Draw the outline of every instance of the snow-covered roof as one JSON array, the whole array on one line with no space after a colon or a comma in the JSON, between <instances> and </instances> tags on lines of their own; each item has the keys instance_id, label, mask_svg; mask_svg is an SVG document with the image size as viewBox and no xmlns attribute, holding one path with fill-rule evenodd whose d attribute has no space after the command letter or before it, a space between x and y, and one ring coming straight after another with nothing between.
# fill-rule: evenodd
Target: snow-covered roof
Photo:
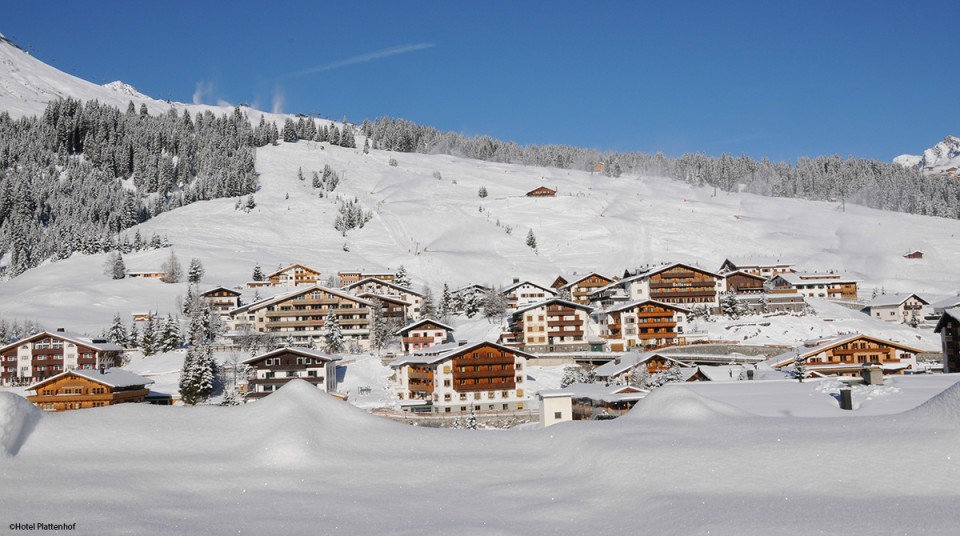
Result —
<instances>
[{"instance_id":1,"label":"snow-covered roof","mask_svg":"<svg viewBox=\"0 0 960 536\"><path fill-rule=\"evenodd\" d=\"M940 333L947 323L951 322L954 323L960 323L960 308L949 308L943 312L934 331L936 333Z\"/></svg>"},{"instance_id":2,"label":"snow-covered roof","mask_svg":"<svg viewBox=\"0 0 960 536\"><path fill-rule=\"evenodd\" d=\"M443 329L450 331L455 330L452 327L431 318L425 318L409 324L398 330L393 334L397 335L401 335L403 333L408 332L424 324L429 323L433 324Z\"/></svg>"},{"instance_id":3,"label":"snow-covered roof","mask_svg":"<svg viewBox=\"0 0 960 536\"><path fill-rule=\"evenodd\" d=\"M614 281L613 277L608 277L603 275L596 272L590 272L580 276L579 276L574 279L568 279L568 283L564 284L561 288L571 288L575 285L591 277L596 276L609 281Z\"/></svg>"},{"instance_id":4,"label":"snow-covered roof","mask_svg":"<svg viewBox=\"0 0 960 536\"><path fill-rule=\"evenodd\" d=\"M545 291L553 295L557 295L556 291L548 287L527 281L520 281L509 286L503 289L501 293L506 294L524 285L530 285L536 287Z\"/></svg>"},{"instance_id":5,"label":"snow-covered roof","mask_svg":"<svg viewBox=\"0 0 960 536\"><path fill-rule=\"evenodd\" d=\"M344 287L345 290L350 290L354 288L371 282L380 285L389 287L400 291L418 296L423 297L423 294L407 287L404 287L391 282L378 279L374 277L367 277L354 283L349 284Z\"/></svg>"},{"instance_id":6,"label":"snow-covered roof","mask_svg":"<svg viewBox=\"0 0 960 536\"><path fill-rule=\"evenodd\" d=\"M219 291L225 291L238 296L242 294L241 292L222 286L218 286L207 290L200 293L201 296L205 296L214 292Z\"/></svg>"},{"instance_id":7,"label":"snow-covered roof","mask_svg":"<svg viewBox=\"0 0 960 536\"><path fill-rule=\"evenodd\" d=\"M110 351L124 351L123 347L117 344L109 342L105 340L94 342L95 339L79 334L67 331L43 331L30 335L10 344L0 347L0 352L36 339L51 337L59 338L69 342L91 348L97 351L107 352Z\"/></svg>"},{"instance_id":8,"label":"snow-covered roof","mask_svg":"<svg viewBox=\"0 0 960 536\"><path fill-rule=\"evenodd\" d=\"M649 391L626 385L608 385L593 383L574 383L562 389L554 390L545 390L538 393L541 398L568 396L572 398L586 398L610 403L622 401L637 401L648 395Z\"/></svg>"},{"instance_id":9,"label":"snow-covered roof","mask_svg":"<svg viewBox=\"0 0 960 536\"><path fill-rule=\"evenodd\" d=\"M740 381L741 373L747 369L741 365L701 365L696 368L708 381L714 381L718 382L727 381Z\"/></svg>"},{"instance_id":10,"label":"snow-covered roof","mask_svg":"<svg viewBox=\"0 0 960 536\"><path fill-rule=\"evenodd\" d=\"M829 284L858 283L859 279L844 277L834 273L826 273L822 274L818 273L786 273L780 274L771 279L779 278L791 285Z\"/></svg>"},{"instance_id":11,"label":"snow-covered roof","mask_svg":"<svg viewBox=\"0 0 960 536\"><path fill-rule=\"evenodd\" d=\"M865 339L877 343L894 347L903 350L915 353L920 353L924 351L899 343L859 333L841 335L831 339L824 340L812 348L805 350L801 350L799 357L805 359L838 346L861 339ZM781 367L789 364L797 359L797 350L790 350L772 358L772 367ZM839 366L843 364L833 364L833 366Z\"/></svg>"},{"instance_id":12,"label":"snow-covered roof","mask_svg":"<svg viewBox=\"0 0 960 536\"><path fill-rule=\"evenodd\" d=\"M759 257L742 258L740 257L727 257L720 266L722 267L728 264L734 266L738 270L748 267L789 267L795 265L792 263L784 262L777 258L757 256Z\"/></svg>"},{"instance_id":13,"label":"snow-covered roof","mask_svg":"<svg viewBox=\"0 0 960 536\"><path fill-rule=\"evenodd\" d=\"M866 307L899 306L912 297L915 298L924 304L928 304L929 302L916 294L896 293L888 294L879 295L866 304Z\"/></svg>"},{"instance_id":14,"label":"snow-covered roof","mask_svg":"<svg viewBox=\"0 0 960 536\"><path fill-rule=\"evenodd\" d=\"M680 311L686 313L690 313L693 311L681 306L658 301L656 300L644 299L646 300L638 300L610 307L599 312L603 312L612 313L634 308L635 307L649 304L674 310Z\"/></svg>"},{"instance_id":15,"label":"snow-covered roof","mask_svg":"<svg viewBox=\"0 0 960 536\"><path fill-rule=\"evenodd\" d=\"M955 295L931 303L931 306L936 310L940 310L952 308L960 306L960 295Z\"/></svg>"},{"instance_id":16,"label":"snow-covered roof","mask_svg":"<svg viewBox=\"0 0 960 536\"><path fill-rule=\"evenodd\" d=\"M366 292L357 294L358 297L371 300L371 301L376 300L397 304L401 304L405 306L410 306L412 304L396 296L383 295L370 292Z\"/></svg>"},{"instance_id":17,"label":"snow-covered roof","mask_svg":"<svg viewBox=\"0 0 960 536\"><path fill-rule=\"evenodd\" d=\"M422 355L418 354L401 358L392 363L390 367L396 367L409 364L434 364L442 362L457 356L461 354L469 352L486 345L491 346L498 350L511 353L529 359L534 359L536 356L518 349L501 345L497 343L489 341L482 341L477 343L464 345L458 345L450 350L442 353L430 355Z\"/></svg>"},{"instance_id":18,"label":"snow-covered roof","mask_svg":"<svg viewBox=\"0 0 960 536\"><path fill-rule=\"evenodd\" d=\"M556 303L562 304L574 308L581 309L588 312L588 313L593 311L592 307L574 302L557 298L551 298L546 300L538 302L516 310L513 314L518 315L530 310L550 305Z\"/></svg>"},{"instance_id":19,"label":"snow-covered roof","mask_svg":"<svg viewBox=\"0 0 960 536\"><path fill-rule=\"evenodd\" d=\"M632 351L624 354L620 357L614 359L594 369L594 371L598 377L607 378L612 377L627 371L635 365L639 363L643 363L654 357L659 356L665 360L673 362L677 365L682 366L690 366L689 364L655 351L649 352L642 352Z\"/></svg>"},{"instance_id":20,"label":"snow-covered roof","mask_svg":"<svg viewBox=\"0 0 960 536\"><path fill-rule=\"evenodd\" d=\"M98 370L90 369L68 370L33 385L29 389L39 392L39 389L68 375L74 375L114 388L123 388L149 385L154 383L154 381L125 370L118 368L107 368L102 373Z\"/></svg>"},{"instance_id":21,"label":"snow-covered roof","mask_svg":"<svg viewBox=\"0 0 960 536\"><path fill-rule=\"evenodd\" d=\"M299 288L295 290L270 297L230 310L227 314L232 315L246 311L254 311L273 304L287 300L296 296L318 290L330 293L336 296L360 303L367 306L373 305L370 301L355 295L347 293L342 291L316 285L310 285L310 286Z\"/></svg>"},{"instance_id":22,"label":"snow-covered roof","mask_svg":"<svg viewBox=\"0 0 960 536\"><path fill-rule=\"evenodd\" d=\"M248 364L283 353L292 353L306 357L311 357L321 361L338 361L342 359L340 356L328 354L314 349L292 346L290 347L283 347L245 359L242 363Z\"/></svg>"},{"instance_id":23,"label":"snow-covered roof","mask_svg":"<svg viewBox=\"0 0 960 536\"><path fill-rule=\"evenodd\" d=\"M266 276L268 279L274 276L278 276L284 272L298 267L310 272L320 275L320 272L310 268L302 264L298 263L294 263L284 268L278 270Z\"/></svg>"}]
</instances>

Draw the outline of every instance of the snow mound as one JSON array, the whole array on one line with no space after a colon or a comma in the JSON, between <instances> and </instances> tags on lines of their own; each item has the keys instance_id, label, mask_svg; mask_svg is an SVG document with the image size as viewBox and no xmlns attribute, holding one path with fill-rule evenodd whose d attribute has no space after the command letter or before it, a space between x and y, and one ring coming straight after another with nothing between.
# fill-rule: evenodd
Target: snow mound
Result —
<instances>
[{"instance_id":1,"label":"snow mound","mask_svg":"<svg viewBox=\"0 0 960 536\"><path fill-rule=\"evenodd\" d=\"M23 445L41 415L41 411L23 397L10 393L0 392L0 457L14 456Z\"/></svg>"},{"instance_id":2,"label":"snow mound","mask_svg":"<svg viewBox=\"0 0 960 536\"><path fill-rule=\"evenodd\" d=\"M103 87L127 96L145 99L150 98L143 94L131 85L118 80L103 85Z\"/></svg>"},{"instance_id":3,"label":"snow mound","mask_svg":"<svg viewBox=\"0 0 960 536\"><path fill-rule=\"evenodd\" d=\"M919 406L905 413L918 417L928 417L935 418L939 420L952 420L956 421L960 420L960 383L957 383L938 394Z\"/></svg>"},{"instance_id":4,"label":"snow mound","mask_svg":"<svg viewBox=\"0 0 960 536\"><path fill-rule=\"evenodd\" d=\"M705 421L724 416L743 416L747 414L728 404L709 399L682 386L666 386L652 392L638 403L625 417L630 419L643 418L656 418L680 420Z\"/></svg>"},{"instance_id":5,"label":"snow mound","mask_svg":"<svg viewBox=\"0 0 960 536\"><path fill-rule=\"evenodd\" d=\"M374 442L376 438L386 438L404 427L371 415L320 390L306 381L297 379L289 382L277 391L261 400L243 407L244 421L255 432L253 441L257 454L255 463L280 467L299 467L302 463L315 462L333 449L348 445L360 445Z\"/></svg>"}]
</instances>

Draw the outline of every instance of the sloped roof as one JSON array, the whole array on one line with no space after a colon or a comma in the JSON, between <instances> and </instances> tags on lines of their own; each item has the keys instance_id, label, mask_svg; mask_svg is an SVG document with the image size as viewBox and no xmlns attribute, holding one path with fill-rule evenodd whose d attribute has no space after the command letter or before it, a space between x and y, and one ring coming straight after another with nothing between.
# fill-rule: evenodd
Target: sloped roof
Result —
<instances>
[{"instance_id":1,"label":"sloped roof","mask_svg":"<svg viewBox=\"0 0 960 536\"><path fill-rule=\"evenodd\" d=\"M960 323L960 308L949 308L944 311L940 318L934 332L939 334L948 322Z\"/></svg>"},{"instance_id":2,"label":"sloped roof","mask_svg":"<svg viewBox=\"0 0 960 536\"><path fill-rule=\"evenodd\" d=\"M521 281L504 288L501 292L502 294L506 294L519 287L525 285L530 285L536 287L556 296L557 292L551 288L528 281Z\"/></svg>"},{"instance_id":3,"label":"sloped roof","mask_svg":"<svg viewBox=\"0 0 960 536\"><path fill-rule=\"evenodd\" d=\"M208 294L218 291L226 291L239 297L242 293L236 290L230 289L226 287L222 286L218 286L200 293L201 296L205 296Z\"/></svg>"},{"instance_id":4,"label":"sloped roof","mask_svg":"<svg viewBox=\"0 0 960 536\"><path fill-rule=\"evenodd\" d=\"M866 307L897 306L901 305L910 298L914 297L925 305L929 304L928 301L916 294L898 293L889 294L879 295L866 304Z\"/></svg>"},{"instance_id":5,"label":"sloped roof","mask_svg":"<svg viewBox=\"0 0 960 536\"><path fill-rule=\"evenodd\" d=\"M299 263L294 263L286 267L278 270L266 276L269 280L270 277L279 275L284 272L293 268L299 267L305 270L319 275L321 273L317 270L315 270L304 265Z\"/></svg>"},{"instance_id":6,"label":"sloped roof","mask_svg":"<svg viewBox=\"0 0 960 536\"><path fill-rule=\"evenodd\" d=\"M314 284L310 286L299 288L295 290L264 299L231 310L227 313L231 315L245 311L254 311L273 304L285 301L296 296L314 291L319 290L368 306L372 305L370 301L355 295L338 290L332 289Z\"/></svg>"},{"instance_id":7,"label":"sloped roof","mask_svg":"<svg viewBox=\"0 0 960 536\"><path fill-rule=\"evenodd\" d=\"M552 298L538 302L516 310L513 314L516 315L521 314L529 310L539 308L554 303L559 303L567 306L584 310L589 313L593 311L592 307L559 298Z\"/></svg>"},{"instance_id":8,"label":"sloped roof","mask_svg":"<svg viewBox=\"0 0 960 536\"><path fill-rule=\"evenodd\" d=\"M548 398L562 396L571 396L571 398L586 398L605 402L634 401L644 398L650 391L627 385L608 385L592 383L574 383L562 389L541 391L537 394L542 398Z\"/></svg>"},{"instance_id":9,"label":"sloped roof","mask_svg":"<svg viewBox=\"0 0 960 536\"><path fill-rule=\"evenodd\" d=\"M644 300L638 300L610 307L598 312L617 312L643 305L650 304L691 314L692 310L681 306L662 302L655 300L646 299Z\"/></svg>"},{"instance_id":10,"label":"sloped roof","mask_svg":"<svg viewBox=\"0 0 960 536\"><path fill-rule=\"evenodd\" d=\"M449 331L454 331L454 328L431 318L425 318L407 325L402 328L398 330L393 334L400 335L415 329L419 326L427 323L431 323Z\"/></svg>"},{"instance_id":11,"label":"sloped roof","mask_svg":"<svg viewBox=\"0 0 960 536\"><path fill-rule=\"evenodd\" d=\"M861 281L854 278L843 277L838 274L831 274L801 273L796 273L776 274L771 280L779 278L792 285L828 284L857 283Z\"/></svg>"},{"instance_id":12,"label":"sloped roof","mask_svg":"<svg viewBox=\"0 0 960 536\"><path fill-rule=\"evenodd\" d=\"M41 388L62 378L68 375L73 375L81 377L109 387L118 388L144 386L155 383L154 381L125 370L118 368L109 368L104 370L102 374L99 370L88 369L68 370L40 382L39 382L28 389L38 392Z\"/></svg>"},{"instance_id":13,"label":"sloped roof","mask_svg":"<svg viewBox=\"0 0 960 536\"><path fill-rule=\"evenodd\" d=\"M314 358L324 362L331 361L338 361L342 358L337 355L332 355L308 348L292 346L293 347L281 347L265 353L250 357L241 363L248 364L283 353L292 353L307 357Z\"/></svg>"},{"instance_id":14,"label":"sloped roof","mask_svg":"<svg viewBox=\"0 0 960 536\"><path fill-rule=\"evenodd\" d=\"M373 283L395 289L418 296L423 297L423 294L407 287L404 287L391 282L378 279L374 277L367 277L354 283L352 283L344 287L344 289L349 290L368 283Z\"/></svg>"},{"instance_id":15,"label":"sloped roof","mask_svg":"<svg viewBox=\"0 0 960 536\"><path fill-rule=\"evenodd\" d=\"M594 371L598 377L608 378L618 375L627 371L635 365L639 363L643 363L655 357L659 357L682 367L688 367L691 365L676 358L676 356L670 357L659 351L641 352L632 351L624 354L620 357L610 361L594 369Z\"/></svg>"},{"instance_id":16,"label":"sloped roof","mask_svg":"<svg viewBox=\"0 0 960 536\"><path fill-rule=\"evenodd\" d=\"M798 358L805 359L838 346L861 339L865 339L870 341L915 353L921 353L924 351L902 344L859 333L842 335L832 339L827 339L816 346L800 353ZM792 350L774 357L772 366L776 368L790 364L797 359L797 350Z\"/></svg>"},{"instance_id":17,"label":"sloped roof","mask_svg":"<svg viewBox=\"0 0 960 536\"><path fill-rule=\"evenodd\" d=\"M596 276L601 278L613 282L617 281L612 277L605 276L596 272L590 272L578 277L574 279L571 279L564 285L560 288L571 288L575 285L591 277Z\"/></svg>"},{"instance_id":18,"label":"sloped roof","mask_svg":"<svg viewBox=\"0 0 960 536\"><path fill-rule=\"evenodd\" d=\"M0 348L0 352L5 351L11 348L40 338L53 337L61 339L76 344L91 348L97 351L124 351L123 347L114 343L108 342L100 342L94 343L92 338L72 332L66 331L41 331L4 346Z\"/></svg>"},{"instance_id":19,"label":"sloped roof","mask_svg":"<svg viewBox=\"0 0 960 536\"><path fill-rule=\"evenodd\" d=\"M395 367L408 364L432 364L439 363L457 356L461 354L469 352L486 345L491 346L501 351L512 353L528 359L534 359L536 356L515 348L509 347L490 341L482 341L477 343L458 346L449 351L440 354L432 355L417 355L400 358L392 363L390 367Z\"/></svg>"}]
</instances>

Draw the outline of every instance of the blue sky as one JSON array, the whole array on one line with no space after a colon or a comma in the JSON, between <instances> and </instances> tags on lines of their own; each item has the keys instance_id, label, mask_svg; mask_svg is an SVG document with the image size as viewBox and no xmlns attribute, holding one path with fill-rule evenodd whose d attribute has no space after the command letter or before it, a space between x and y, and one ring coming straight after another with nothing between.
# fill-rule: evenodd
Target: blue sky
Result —
<instances>
[{"instance_id":1,"label":"blue sky","mask_svg":"<svg viewBox=\"0 0 960 536\"><path fill-rule=\"evenodd\" d=\"M203 2L97 2L82 9L52 8L45 2L18 2L5 6L0 31L40 59L97 84L120 79L157 98L214 103L219 101L355 121L387 115L469 134L485 134L523 144L559 143L609 150L661 152L674 156L687 152L746 154L778 160L829 154L889 160L900 153L917 154L949 134L960 135L956 33L960 2L665 2L340 2L274 3L238 1L222 7Z\"/></svg>"}]
</instances>

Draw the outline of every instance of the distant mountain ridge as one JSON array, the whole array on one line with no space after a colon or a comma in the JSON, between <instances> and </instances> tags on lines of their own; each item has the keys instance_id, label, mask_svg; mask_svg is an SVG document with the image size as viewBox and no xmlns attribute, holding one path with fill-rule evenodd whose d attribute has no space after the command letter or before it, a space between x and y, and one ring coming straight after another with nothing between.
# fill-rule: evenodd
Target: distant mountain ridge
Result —
<instances>
[{"instance_id":1,"label":"distant mountain ridge","mask_svg":"<svg viewBox=\"0 0 960 536\"><path fill-rule=\"evenodd\" d=\"M896 157L892 162L908 168L914 168L926 175L932 175L947 174L957 176L957 170L960 166L960 138L950 135L932 147L924 151L922 156L905 154Z\"/></svg>"}]
</instances>

